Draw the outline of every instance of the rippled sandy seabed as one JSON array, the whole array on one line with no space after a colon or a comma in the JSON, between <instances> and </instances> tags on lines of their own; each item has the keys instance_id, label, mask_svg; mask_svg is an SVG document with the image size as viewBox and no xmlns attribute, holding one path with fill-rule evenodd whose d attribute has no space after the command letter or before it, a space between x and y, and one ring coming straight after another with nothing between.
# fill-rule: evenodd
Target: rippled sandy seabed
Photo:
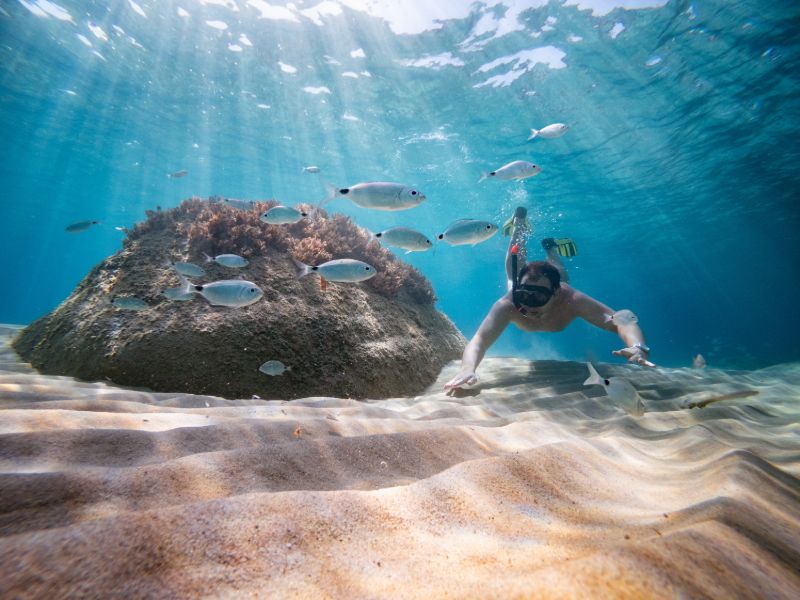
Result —
<instances>
[{"instance_id":1,"label":"rippled sandy seabed","mask_svg":"<svg viewBox=\"0 0 800 600\"><path fill-rule=\"evenodd\" d=\"M570 598L800 597L800 425L800 365L786 365L753 372L676 369L645 370L601 364L600 373L628 376L646 401L648 413L637 420L611 405L599 387L583 387L587 367L579 363L489 358L481 368L482 383L467 396L449 399L439 391L458 366L447 367L425 396L365 402L323 397L292 401L224 400L212 397L143 392L37 374L18 361L6 344L12 329L6 327L0 364L0 597L243 597L426 598L437 597ZM692 408L686 406L747 390L759 392Z\"/></svg>"}]
</instances>

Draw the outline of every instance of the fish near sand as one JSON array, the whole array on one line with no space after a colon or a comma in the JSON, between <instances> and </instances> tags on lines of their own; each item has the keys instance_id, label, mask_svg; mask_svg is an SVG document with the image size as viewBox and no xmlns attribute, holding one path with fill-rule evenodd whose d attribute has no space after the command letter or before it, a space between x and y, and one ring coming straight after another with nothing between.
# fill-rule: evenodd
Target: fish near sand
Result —
<instances>
[{"instance_id":1,"label":"fish near sand","mask_svg":"<svg viewBox=\"0 0 800 600\"><path fill-rule=\"evenodd\" d=\"M423 234L410 228L402 227L394 227L378 233L373 236L379 239L386 244L406 250L406 254L416 251L428 251L432 246L432 242Z\"/></svg>"},{"instance_id":2,"label":"fish near sand","mask_svg":"<svg viewBox=\"0 0 800 600\"><path fill-rule=\"evenodd\" d=\"M688 400L684 401L684 406L689 409L698 408L703 408L713 403L728 400L750 397L760 394L758 390L742 390L722 395L710 397L703 399Z\"/></svg>"},{"instance_id":3,"label":"fish near sand","mask_svg":"<svg viewBox=\"0 0 800 600\"><path fill-rule=\"evenodd\" d=\"M703 356L698 353L693 359L692 364L692 368L698 369L702 369L706 368L706 362Z\"/></svg>"},{"instance_id":4,"label":"fish near sand","mask_svg":"<svg viewBox=\"0 0 800 600\"><path fill-rule=\"evenodd\" d=\"M187 170L180 170L175 172L174 172L167 175L167 177L173 179L182 178L189 174Z\"/></svg>"},{"instance_id":5,"label":"fish near sand","mask_svg":"<svg viewBox=\"0 0 800 600\"><path fill-rule=\"evenodd\" d=\"M507 164L494 171L482 174L479 183L488 178L504 180L520 180L535 176L541 172L541 167L526 161L517 160Z\"/></svg>"},{"instance_id":6,"label":"fish near sand","mask_svg":"<svg viewBox=\"0 0 800 600\"><path fill-rule=\"evenodd\" d=\"M298 269L298 278L304 277L312 273L317 273L321 276L320 286L324 292L327 288L327 281L347 283L355 283L367 280L376 275L376 269L368 264L358 260L352 259L337 259L329 261L317 266L308 265L300 261L293 259Z\"/></svg>"},{"instance_id":7,"label":"fish near sand","mask_svg":"<svg viewBox=\"0 0 800 600\"><path fill-rule=\"evenodd\" d=\"M464 245L469 244L473 245L487 240L496 234L498 230L498 226L490 222L471 219L461 219L454 222L442 233L437 236L438 240L442 240L452 245Z\"/></svg>"},{"instance_id":8,"label":"fish near sand","mask_svg":"<svg viewBox=\"0 0 800 600\"><path fill-rule=\"evenodd\" d=\"M399 183L385 182L366 182L343 188L337 188L333 186L327 186L330 194L320 203L319 207L338 197L343 197L347 198L360 207L369 209L391 211L406 210L417 206L426 200L426 196L416 188Z\"/></svg>"},{"instance_id":9,"label":"fish near sand","mask_svg":"<svg viewBox=\"0 0 800 600\"><path fill-rule=\"evenodd\" d=\"M643 402L637 391L630 382L623 378L618 377L602 378L591 364L587 363L590 376L585 380L584 385L601 385L605 389L607 396L611 398L614 403L620 406L629 414L636 416L641 416L645 413Z\"/></svg>"},{"instance_id":10,"label":"fish near sand","mask_svg":"<svg viewBox=\"0 0 800 600\"><path fill-rule=\"evenodd\" d=\"M250 263L246 259L238 255L232 254L222 254L213 257L204 253L207 262L215 262L220 265L232 268L242 268L248 265Z\"/></svg>"},{"instance_id":11,"label":"fish near sand","mask_svg":"<svg viewBox=\"0 0 800 600\"><path fill-rule=\"evenodd\" d=\"M184 278L181 293L185 294L190 292L201 295L213 306L225 306L235 308L245 307L258 301L263 297L263 290L253 282L242 280L223 280L201 285L195 284Z\"/></svg>"},{"instance_id":12,"label":"fish near sand","mask_svg":"<svg viewBox=\"0 0 800 600\"><path fill-rule=\"evenodd\" d=\"M294 208L281 205L277 205L269 209L261 215L260 220L263 222L274 225L291 224L297 223L302 219L309 216L309 214Z\"/></svg>"},{"instance_id":13,"label":"fish near sand","mask_svg":"<svg viewBox=\"0 0 800 600\"><path fill-rule=\"evenodd\" d=\"M90 221L85 221L77 222L69 225L65 228L65 232L74 233L85 231L96 225L100 225L99 221L88 220Z\"/></svg>"},{"instance_id":14,"label":"fish near sand","mask_svg":"<svg viewBox=\"0 0 800 600\"><path fill-rule=\"evenodd\" d=\"M568 126L562 123L554 123L538 130L532 128L528 141L538 137L548 139L554 139L563 136L568 129Z\"/></svg>"},{"instance_id":15,"label":"fish near sand","mask_svg":"<svg viewBox=\"0 0 800 600\"><path fill-rule=\"evenodd\" d=\"M276 360L269 360L264 363L259 367L259 371L267 375L274 376L279 376L291 368L286 366L280 361Z\"/></svg>"},{"instance_id":16,"label":"fish near sand","mask_svg":"<svg viewBox=\"0 0 800 600\"><path fill-rule=\"evenodd\" d=\"M638 319L637 315L628 309L622 309L624 310L617 311L612 315L604 315L605 322L612 322L618 326L625 326L637 323Z\"/></svg>"}]
</instances>

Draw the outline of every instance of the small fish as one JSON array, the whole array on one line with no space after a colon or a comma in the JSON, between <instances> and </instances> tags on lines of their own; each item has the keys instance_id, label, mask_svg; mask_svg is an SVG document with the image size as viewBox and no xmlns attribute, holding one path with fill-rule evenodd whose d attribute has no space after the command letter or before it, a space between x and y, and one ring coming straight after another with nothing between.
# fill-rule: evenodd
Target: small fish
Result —
<instances>
[{"instance_id":1,"label":"small fish","mask_svg":"<svg viewBox=\"0 0 800 600\"><path fill-rule=\"evenodd\" d=\"M694 358L692 362L692 367L696 369L704 369L706 366L706 362L703 356L698 353Z\"/></svg>"},{"instance_id":2,"label":"small fish","mask_svg":"<svg viewBox=\"0 0 800 600\"><path fill-rule=\"evenodd\" d=\"M305 166L307 167L303 167L302 172L315 174L320 172L320 168L317 166Z\"/></svg>"},{"instance_id":3,"label":"small fish","mask_svg":"<svg viewBox=\"0 0 800 600\"><path fill-rule=\"evenodd\" d=\"M232 268L242 268L248 265L249 263L246 259L238 255L232 254L223 254L212 257L204 253L207 262L215 262L220 265Z\"/></svg>"},{"instance_id":4,"label":"small fish","mask_svg":"<svg viewBox=\"0 0 800 600\"><path fill-rule=\"evenodd\" d=\"M253 201L236 199L226 198L218 196L210 197L210 202L213 203L225 205L240 210L250 210L256 206L256 203Z\"/></svg>"},{"instance_id":5,"label":"small fish","mask_svg":"<svg viewBox=\"0 0 800 600\"><path fill-rule=\"evenodd\" d=\"M461 219L454 222L442 233L437 236L439 240L443 240L451 245L464 245L469 244L473 245L487 240L497 233L498 229L497 225L490 222L471 219Z\"/></svg>"},{"instance_id":6,"label":"small fish","mask_svg":"<svg viewBox=\"0 0 800 600\"><path fill-rule=\"evenodd\" d=\"M518 160L507 164L494 171L487 173L483 173L479 181L479 183L485 179L492 178L503 180L520 180L534 176L541 172L541 168L535 164L525 161Z\"/></svg>"},{"instance_id":7,"label":"small fish","mask_svg":"<svg viewBox=\"0 0 800 600\"><path fill-rule=\"evenodd\" d=\"M375 234L375 238L379 238L380 240L388 245L401 248L406 250L406 254L416 251L428 251L432 246L432 242L423 234L410 228L402 227L394 227Z\"/></svg>"},{"instance_id":8,"label":"small fish","mask_svg":"<svg viewBox=\"0 0 800 600\"><path fill-rule=\"evenodd\" d=\"M317 266L312 266L305 264L300 261L293 259L298 269L298 277L301 278L311 273L317 273L322 277L323 281L327 280L337 282L341 282L352 283L364 281L373 277L376 273L375 268L368 264L358 260L352 259L338 259L329 261Z\"/></svg>"},{"instance_id":9,"label":"small fish","mask_svg":"<svg viewBox=\"0 0 800 600\"><path fill-rule=\"evenodd\" d=\"M202 285L197 285L186 279L182 288L183 293L193 292L202 296L213 306L243 307L257 302L263 295L263 290L254 283L243 280L222 280Z\"/></svg>"},{"instance_id":10,"label":"small fish","mask_svg":"<svg viewBox=\"0 0 800 600\"><path fill-rule=\"evenodd\" d=\"M189 174L187 170L180 170L175 172L174 172L167 175L168 179L169 178L175 179L184 177Z\"/></svg>"},{"instance_id":11,"label":"small fish","mask_svg":"<svg viewBox=\"0 0 800 600\"><path fill-rule=\"evenodd\" d=\"M118 309L139 311L137 310L144 310L150 308L150 306L142 300L133 296L122 297L118 296L114 296L111 300L111 305Z\"/></svg>"},{"instance_id":12,"label":"small fish","mask_svg":"<svg viewBox=\"0 0 800 600\"><path fill-rule=\"evenodd\" d=\"M759 391L755 390L742 390L723 395L704 399L688 400L683 401L686 408L703 408L713 403L727 400L743 398L754 396L759 394Z\"/></svg>"},{"instance_id":13,"label":"small fish","mask_svg":"<svg viewBox=\"0 0 800 600\"><path fill-rule=\"evenodd\" d=\"M560 137L564 135L568 129L568 126L562 123L555 123L538 130L532 128L530 137L527 139L529 141L537 137L548 139L552 139Z\"/></svg>"},{"instance_id":14,"label":"small fish","mask_svg":"<svg viewBox=\"0 0 800 600\"><path fill-rule=\"evenodd\" d=\"M623 378L618 377L602 378L591 364L587 363L590 375L590 377L585 380L584 385L600 385L604 387L607 395L617 404L621 406L626 412L635 416L641 416L645 413L643 402L637 391L630 382Z\"/></svg>"},{"instance_id":15,"label":"small fish","mask_svg":"<svg viewBox=\"0 0 800 600\"><path fill-rule=\"evenodd\" d=\"M637 315L628 309L622 309L624 310L617 311L611 315L604 315L605 322L612 322L618 326L625 326L637 323L638 319Z\"/></svg>"},{"instance_id":16,"label":"small fish","mask_svg":"<svg viewBox=\"0 0 800 600\"><path fill-rule=\"evenodd\" d=\"M360 207L377 210L396 211L408 209L417 206L426 200L426 196L415 188L398 183L384 182L366 182L343 188L336 188L328 185L329 196L321 201L320 206L337 197L343 197L347 198Z\"/></svg>"},{"instance_id":17,"label":"small fish","mask_svg":"<svg viewBox=\"0 0 800 600\"><path fill-rule=\"evenodd\" d=\"M192 276L195 277L203 277L206 273L200 266L187 262L166 263L166 264L173 266L174 268L180 275L188 277Z\"/></svg>"},{"instance_id":18,"label":"small fish","mask_svg":"<svg viewBox=\"0 0 800 600\"><path fill-rule=\"evenodd\" d=\"M271 360L264 363L259 367L259 371L267 375L273 376L277 376L282 375L285 371L290 370L290 367L285 366L281 361L275 360Z\"/></svg>"},{"instance_id":19,"label":"small fish","mask_svg":"<svg viewBox=\"0 0 800 600\"><path fill-rule=\"evenodd\" d=\"M162 295L173 301L186 301L191 300L195 297L195 293L192 291L188 291L187 279L181 275L180 279L182 284L178 287L172 288L168 288L162 291Z\"/></svg>"},{"instance_id":20,"label":"small fish","mask_svg":"<svg viewBox=\"0 0 800 600\"><path fill-rule=\"evenodd\" d=\"M93 226L101 223L98 221L81 221L68 225L65 229L66 232L74 233L79 232L85 231L91 228Z\"/></svg>"},{"instance_id":21,"label":"small fish","mask_svg":"<svg viewBox=\"0 0 800 600\"><path fill-rule=\"evenodd\" d=\"M298 223L302 218L309 217L308 213L298 210L294 208L281 205L277 205L268 210L261 215L260 220L266 223L276 225Z\"/></svg>"}]
</instances>

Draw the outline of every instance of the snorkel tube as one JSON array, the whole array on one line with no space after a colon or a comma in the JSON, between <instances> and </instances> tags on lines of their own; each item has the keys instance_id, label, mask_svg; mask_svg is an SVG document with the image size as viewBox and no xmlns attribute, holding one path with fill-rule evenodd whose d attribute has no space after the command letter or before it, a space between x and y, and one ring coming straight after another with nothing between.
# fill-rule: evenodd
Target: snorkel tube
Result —
<instances>
[{"instance_id":1,"label":"snorkel tube","mask_svg":"<svg viewBox=\"0 0 800 600\"><path fill-rule=\"evenodd\" d=\"M512 301L516 309L524 315L528 312L522 307L518 297L518 264L519 256L518 258L519 248L515 243L510 249L511 255L512 285Z\"/></svg>"}]
</instances>

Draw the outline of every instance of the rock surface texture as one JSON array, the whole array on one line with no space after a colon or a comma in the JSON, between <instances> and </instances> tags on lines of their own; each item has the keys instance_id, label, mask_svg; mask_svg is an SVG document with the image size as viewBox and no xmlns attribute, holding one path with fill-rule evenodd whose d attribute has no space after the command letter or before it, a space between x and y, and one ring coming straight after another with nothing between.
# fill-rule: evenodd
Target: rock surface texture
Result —
<instances>
[{"instance_id":1,"label":"rock surface texture","mask_svg":"<svg viewBox=\"0 0 800 600\"><path fill-rule=\"evenodd\" d=\"M418 271L396 258L343 215L306 219L292 225L268 225L258 217L276 202L257 202L248 210L194 198L169 211L148 211L148 219L129 232L121 250L95 267L57 309L28 326L14 342L15 349L41 373L73 376L85 380L108 380L118 384L162 391L210 394L230 398L293 398L319 395L357 398L414 395L432 384L446 362L459 357L466 341L452 323L434 307L435 298L431 285ZM200 296L185 302L167 300L160 292L180 285L179 277L169 262L189 261L205 268L206 277L190 278L198 284L241 278L255 283L265 291L262 300L243 308L213 306ZM379 274L363 283L328 283L325 291L316 273L299 279L293 258L312 265L339 258L354 258L373 265ZM250 261L245 268L235 269L204 261L203 254L237 253ZM150 306L144 310L122 310L109 303L112 298L139 297ZM279 360L290 368L281 376L267 376L258 369L267 360Z\"/></svg>"}]
</instances>

